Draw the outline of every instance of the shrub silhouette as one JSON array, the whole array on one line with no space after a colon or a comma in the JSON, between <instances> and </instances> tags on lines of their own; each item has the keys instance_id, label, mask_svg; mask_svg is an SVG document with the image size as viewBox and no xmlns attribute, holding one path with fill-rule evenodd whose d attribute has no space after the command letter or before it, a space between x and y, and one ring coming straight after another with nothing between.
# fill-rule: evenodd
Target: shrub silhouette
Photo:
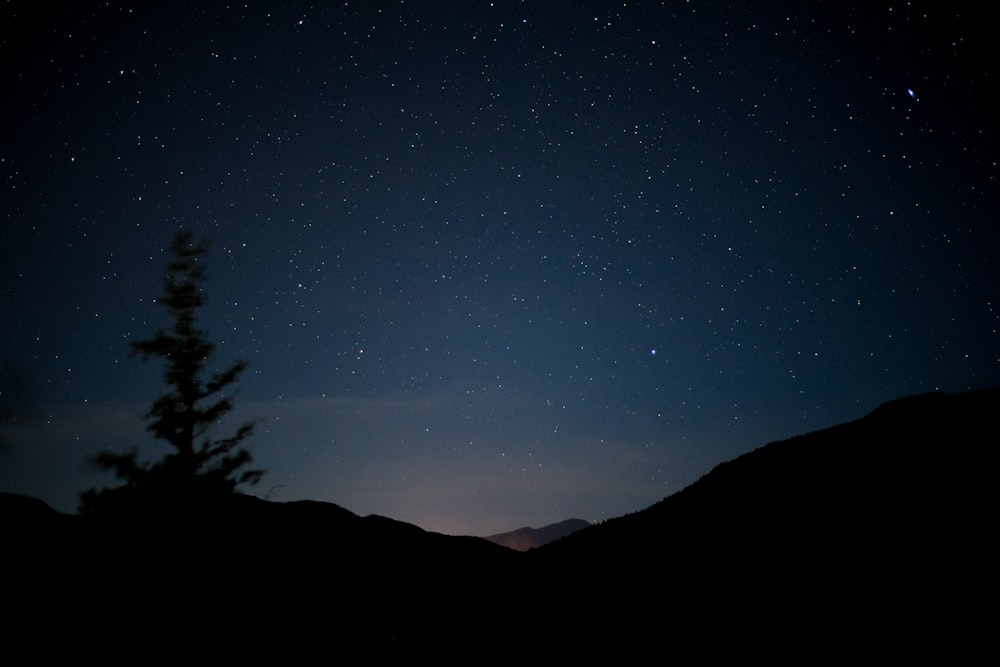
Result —
<instances>
[{"instance_id":1,"label":"shrub silhouette","mask_svg":"<svg viewBox=\"0 0 1000 667\"><path fill-rule=\"evenodd\" d=\"M221 372L209 374L207 368L213 357L214 346L197 325L197 311L205 303L202 288L205 277L203 258L209 249L207 243L195 241L190 233L182 231L175 236L171 249L174 257L168 264L162 294L158 301L167 309L173 320L172 328L158 330L151 338L132 342L132 351L147 360L153 357L161 358L165 364L164 378L169 390L154 401L146 416L148 429L156 438L165 440L172 450L160 460L152 463L139 463L135 448L122 453L100 452L91 459L98 466L112 473L125 484L116 488L90 489L80 494L81 514L156 502L171 507L220 495L233 493L239 484L256 484L263 474L263 470L243 469L252 459L250 452L239 445L253 433L253 423L244 423L229 437L214 440L208 432L233 406L232 398L225 393L247 366L247 361L237 361Z\"/></svg>"}]
</instances>

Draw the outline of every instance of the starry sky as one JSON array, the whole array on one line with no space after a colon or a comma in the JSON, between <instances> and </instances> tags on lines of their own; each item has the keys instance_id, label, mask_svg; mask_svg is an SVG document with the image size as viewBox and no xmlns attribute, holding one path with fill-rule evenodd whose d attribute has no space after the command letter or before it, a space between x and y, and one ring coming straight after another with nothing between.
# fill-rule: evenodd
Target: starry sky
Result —
<instances>
[{"instance_id":1,"label":"starry sky","mask_svg":"<svg viewBox=\"0 0 1000 667\"><path fill-rule=\"evenodd\" d=\"M114 481L85 462L95 451L138 446L150 460L167 451L145 432L142 414L163 390L160 365L128 356L129 344L170 323L157 299L174 232L183 227L212 242L202 322L216 346L218 368L246 358L231 422L260 419L249 446L266 475L252 493L275 500L315 499L453 534L482 535L576 517L598 521L641 509L688 485L715 465L763 444L862 416L883 401L929 390L957 391L1000 384L1000 262L996 50L977 2L560 2L82 2L59 5L7 0L0 7L0 313L0 489L40 497L61 511L74 512L80 490Z\"/></svg>"}]
</instances>

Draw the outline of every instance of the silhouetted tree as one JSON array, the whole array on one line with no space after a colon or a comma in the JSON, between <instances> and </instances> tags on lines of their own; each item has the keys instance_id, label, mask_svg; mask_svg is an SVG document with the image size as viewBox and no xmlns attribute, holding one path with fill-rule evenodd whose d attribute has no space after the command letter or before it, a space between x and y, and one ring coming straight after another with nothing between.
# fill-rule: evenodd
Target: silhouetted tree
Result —
<instances>
[{"instance_id":1,"label":"silhouetted tree","mask_svg":"<svg viewBox=\"0 0 1000 667\"><path fill-rule=\"evenodd\" d=\"M233 407L232 398L225 393L247 366L246 361L237 361L224 370L210 375L207 368L213 357L214 346L197 326L196 313L204 303L202 287L205 277L202 260L208 249L207 243L195 241L189 232L178 232L172 244L173 259L169 262L160 303L168 310L173 320L172 328L158 330L152 338L132 342L132 350L147 360L154 356L165 362L165 381L169 388L168 392L156 399L145 416L148 422L147 428L156 438L165 440L172 450L159 461L145 464L138 462L135 448L124 453L102 452L93 457L93 462L124 481L124 485L113 489L88 490L81 494L80 512L91 512L140 499L172 503L201 499L211 495L232 493L239 484L257 484L264 471L242 469L251 462L251 453L239 444L253 432L253 423L243 423L229 438L213 439L208 433Z\"/></svg>"}]
</instances>

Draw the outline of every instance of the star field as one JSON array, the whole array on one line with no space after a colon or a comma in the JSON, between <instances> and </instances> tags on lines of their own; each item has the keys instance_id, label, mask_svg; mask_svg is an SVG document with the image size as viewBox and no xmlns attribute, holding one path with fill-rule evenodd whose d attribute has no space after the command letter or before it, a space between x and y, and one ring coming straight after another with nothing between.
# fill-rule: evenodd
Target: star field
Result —
<instances>
[{"instance_id":1,"label":"star field","mask_svg":"<svg viewBox=\"0 0 1000 667\"><path fill-rule=\"evenodd\" d=\"M695 480L716 464L765 443L862 416L882 401L917 392L995 386L1000 380L998 213L995 48L973 3L496 2L182 3L153 8L129 3L81 3L61 13L8 1L0 25L4 108L0 142L0 301L5 315L0 350L5 375L0 488L41 497L61 511L74 511L78 490L107 481L84 463L98 448L158 447L143 430L142 412L162 390L159 367L128 357L128 344L165 323L156 299L172 233L183 226L212 241L204 325L218 346L219 364L247 358L233 419L262 419L249 445L266 476L251 492L276 500L317 499L451 533L486 534L578 517L597 521L643 508Z\"/></svg>"}]
</instances>

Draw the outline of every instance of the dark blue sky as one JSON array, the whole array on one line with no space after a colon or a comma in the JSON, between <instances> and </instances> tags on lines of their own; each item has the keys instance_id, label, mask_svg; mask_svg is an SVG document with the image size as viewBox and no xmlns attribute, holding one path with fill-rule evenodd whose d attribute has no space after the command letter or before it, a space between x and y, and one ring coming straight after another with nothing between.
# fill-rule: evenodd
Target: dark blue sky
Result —
<instances>
[{"instance_id":1,"label":"dark blue sky","mask_svg":"<svg viewBox=\"0 0 1000 667\"><path fill-rule=\"evenodd\" d=\"M716 464L767 442L857 418L885 400L934 389L953 391L1000 384L996 48L974 3L688 2L497 2L77 3L61 13L16 0L0 7L0 64L4 99L0 145L0 360L5 370L0 489L37 495L62 511L73 511L79 490L106 481L84 461L101 447L162 452L144 431L141 415L163 388L158 365L128 357L128 344L168 322L155 303L173 233L184 226L212 242L204 324L218 346L219 366L247 358L233 419L263 418L249 446L268 475L252 492L278 500L316 499L446 532L484 534L576 517L599 520L641 509L695 480Z\"/></svg>"}]
</instances>

